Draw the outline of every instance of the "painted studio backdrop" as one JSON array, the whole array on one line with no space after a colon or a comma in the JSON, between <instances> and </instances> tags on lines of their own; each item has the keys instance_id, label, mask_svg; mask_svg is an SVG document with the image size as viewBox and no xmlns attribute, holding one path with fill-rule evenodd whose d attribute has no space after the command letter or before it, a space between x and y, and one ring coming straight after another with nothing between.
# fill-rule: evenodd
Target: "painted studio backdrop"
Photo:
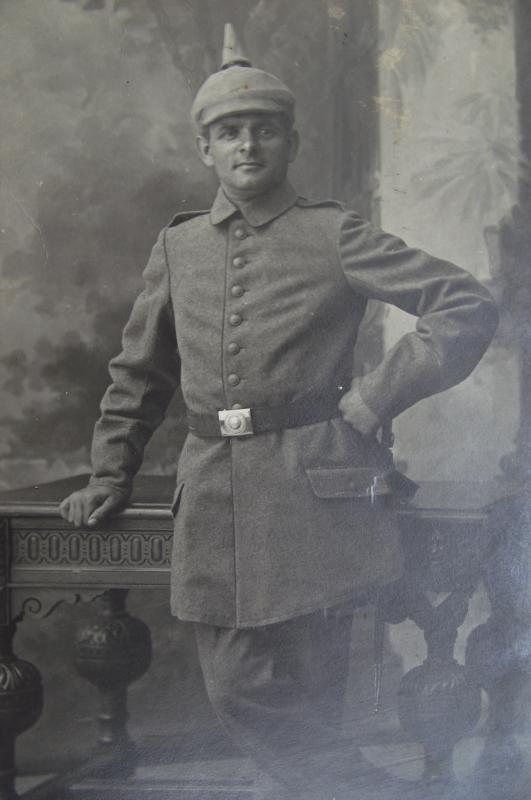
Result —
<instances>
[{"instance_id":1,"label":"painted studio backdrop","mask_svg":"<svg viewBox=\"0 0 531 800\"><path fill-rule=\"evenodd\" d=\"M478 369L463 385L421 403L394 422L397 462L414 479L486 480L509 468L521 417L518 317L529 298L525 275L511 274L501 254L500 225L524 198L519 143L525 118L518 118L517 87L531 68L516 59L519 29L513 25L513 0L143 0L0 0L0 70L2 95L0 125L0 489L29 485L89 471L89 445L100 399L107 384L107 361L120 347L120 333L141 283L140 275L158 231L177 211L208 207L216 188L195 154L189 110L197 86L218 66L224 21L233 21L256 65L276 73L296 92L302 148L291 177L303 195L338 198L413 244L462 265L488 285L502 305L502 322L495 341ZM39 664L49 660L47 693L56 697L39 724L20 740L20 752L37 766L58 749L65 758L85 744L66 736L61 722L75 709L73 723L91 718L93 696L73 678L55 643L68 640L69 615L60 613L49 625L26 625L16 644L21 655L39 650ZM139 598L140 615L151 625L157 647L166 654L132 690L133 723L169 730L185 706L199 719L193 698L198 676L180 674L179 697L174 688L184 661L175 655L187 646L184 632L169 619L166 594ZM168 418L148 448L144 472L172 473L184 434L182 403L177 395ZM373 304L360 369L374 363L413 321L408 315ZM406 648L396 639L397 660L407 661L414 649L406 636ZM149 708L142 702L149 688Z\"/></svg>"},{"instance_id":2,"label":"painted studio backdrop","mask_svg":"<svg viewBox=\"0 0 531 800\"><path fill-rule=\"evenodd\" d=\"M207 207L215 188L195 154L188 115L193 94L204 78L218 66L224 20L233 19L257 65L277 72L296 92L303 147L294 171L294 182L305 195L337 197L409 241L466 267L500 295L503 290L485 242L484 228L496 225L517 199L517 144L512 3L481 0L242 0L179 2L158 0L5 0L1 1L0 52L2 82L0 220L0 488L10 488L88 471L90 435L107 378L106 363L119 347L121 329L140 284L140 274L157 233L176 211ZM468 383L429 400L396 421L397 456L412 477L484 479L499 472L498 459L511 450L517 423L518 374L509 331L503 326L496 343ZM147 451L146 472L172 472L183 434L182 409L177 398L170 418ZM374 363L412 319L374 307L375 322L366 343L367 361Z\"/></svg>"}]
</instances>

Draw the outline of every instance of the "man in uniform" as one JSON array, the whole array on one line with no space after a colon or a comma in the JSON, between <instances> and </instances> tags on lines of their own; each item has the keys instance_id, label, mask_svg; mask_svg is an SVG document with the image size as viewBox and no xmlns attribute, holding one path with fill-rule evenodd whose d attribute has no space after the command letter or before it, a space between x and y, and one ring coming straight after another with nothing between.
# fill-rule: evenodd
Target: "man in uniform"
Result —
<instances>
[{"instance_id":1,"label":"man in uniform","mask_svg":"<svg viewBox=\"0 0 531 800\"><path fill-rule=\"evenodd\" d=\"M200 158L218 177L221 184L211 210L180 214L161 232L144 273L145 283L124 332L122 353L110 363L112 383L104 398L93 441L93 475L87 488L62 501L62 514L75 525L94 525L126 503L146 442L162 418L176 386L180 383L191 429L180 456L174 501L175 539L172 565L172 613L193 625L207 691L217 715L236 743L281 784L289 797L356 796L340 747L331 747L332 708L337 709L345 678L351 618L346 606L359 591L397 576L400 566L396 529L372 500L392 491L394 473L387 453L374 436L381 425L421 399L462 381L477 364L495 331L497 315L489 294L472 276L449 263L415 250L332 201L311 201L300 196L287 181L288 168L298 151L293 94L274 75L252 68L227 27L223 69L210 77L200 89L192 107ZM374 371L352 380L352 361L357 332L370 297L389 302L418 317L416 331L403 336ZM306 663L310 639L325 668Z\"/></svg>"}]
</instances>

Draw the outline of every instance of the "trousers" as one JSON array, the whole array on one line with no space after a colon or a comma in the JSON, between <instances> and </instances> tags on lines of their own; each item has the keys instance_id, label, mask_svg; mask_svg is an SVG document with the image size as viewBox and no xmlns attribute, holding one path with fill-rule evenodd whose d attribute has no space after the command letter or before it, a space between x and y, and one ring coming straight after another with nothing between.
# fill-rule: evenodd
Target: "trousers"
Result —
<instances>
[{"instance_id":1,"label":"trousers","mask_svg":"<svg viewBox=\"0 0 531 800\"><path fill-rule=\"evenodd\" d=\"M342 606L320 611L280 623L249 629L234 629L194 623L199 660L209 700L221 724L243 754L248 756L280 787L275 797L330 799L341 795L341 788L349 790L348 766L351 760L350 746L342 741L340 730L341 715L348 676L353 612L351 607Z\"/></svg>"}]
</instances>

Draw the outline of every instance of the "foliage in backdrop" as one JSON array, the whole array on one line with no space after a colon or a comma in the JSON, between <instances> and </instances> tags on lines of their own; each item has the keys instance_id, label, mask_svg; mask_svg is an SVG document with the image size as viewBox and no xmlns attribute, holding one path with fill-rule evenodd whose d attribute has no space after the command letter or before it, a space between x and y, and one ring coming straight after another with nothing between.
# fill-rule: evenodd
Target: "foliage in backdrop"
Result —
<instances>
[{"instance_id":1,"label":"foliage in backdrop","mask_svg":"<svg viewBox=\"0 0 531 800\"><path fill-rule=\"evenodd\" d=\"M203 79L218 66L225 20L233 20L257 64L280 74L294 89L299 101L303 146L295 173L297 185L311 195L335 194L371 214L377 119L372 106L376 36L371 2L340 0L331 5L320 0L193 0L50 0L42 4L27 0L3 0L0 42L4 95L0 129L2 164L0 258L0 302L4 311L0 344L0 488L19 485L88 470L90 434L108 378L106 364L119 347L120 333L132 301L140 286L140 274L159 229L176 211L208 207L215 186L196 158L188 115L192 97ZM177 398L167 422L148 451L147 470L173 470L183 434L182 407ZM380 352L377 336L373 342L374 357Z\"/></svg>"}]
</instances>

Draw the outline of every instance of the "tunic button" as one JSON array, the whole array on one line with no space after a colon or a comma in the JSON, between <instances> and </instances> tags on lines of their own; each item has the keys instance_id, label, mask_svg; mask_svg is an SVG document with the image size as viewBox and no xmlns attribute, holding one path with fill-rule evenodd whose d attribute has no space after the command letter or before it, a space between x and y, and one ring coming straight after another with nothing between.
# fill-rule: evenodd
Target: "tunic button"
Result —
<instances>
[{"instance_id":1,"label":"tunic button","mask_svg":"<svg viewBox=\"0 0 531 800\"><path fill-rule=\"evenodd\" d=\"M233 266L236 268L241 268L245 266L245 259L241 256L235 256L233 260Z\"/></svg>"},{"instance_id":2,"label":"tunic button","mask_svg":"<svg viewBox=\"0 0 531 800\"><path fill-rule=\"evenodd\" d=\"M238 240L242 240L246 238L248 234L247 233L244 228L238 228L234 231L234 235Z\"/></svg>"},{"instance_id":3,"label":"tunic button","mask_svg":"<svg viewBox=\"0 0 531 800\"><path fill-rule=\"evenodd\" d=\"M241 315L236 313L229 315L229 324L234 327L238 326L242 323L243 319Z\"/></svg>"},{"instance_id":4,"label":"tunic button","mask_svg":"<svg viewBox=\"0 0 531 800\"><path fill-rule=\"evenodd\" d=\"M232 410L238 410L242 409L242 405L238 403L234 403L231 407Z\"/></svg>"},{"instance_id":5,"label":"tunic button","mask_svg":"<svg viewBox=\"0 0 531 800\"><path fill-rule=\"evenodd\" d=\"M240 297L244 294L244 290L242 286L240 285L235 285L231 287L231 295L234 297Z\"/></svg>"},{"instance_id":6,"label":"tunic button","mask_svg":"<svg viewBox=\"0 0 531 800\"><path fill-rule=\"evenodd\" d=\"M229 354L234 355L238 354L239 353L241 348L240 348L239 344L235 342L231 342L228 346L228 350Z\"/></svg>"},{"instance_id":7,"label":"tunic button","mask_svg":"<svg viewBox=\"0 0 531 800\"><path fill-rule=\"evenodd\" d=\"M240 378L237 374L233 373L232 373L230 374L229 374L227 379L230 386L237 386L240 382Z\"/></svg>"}]
</instances>

